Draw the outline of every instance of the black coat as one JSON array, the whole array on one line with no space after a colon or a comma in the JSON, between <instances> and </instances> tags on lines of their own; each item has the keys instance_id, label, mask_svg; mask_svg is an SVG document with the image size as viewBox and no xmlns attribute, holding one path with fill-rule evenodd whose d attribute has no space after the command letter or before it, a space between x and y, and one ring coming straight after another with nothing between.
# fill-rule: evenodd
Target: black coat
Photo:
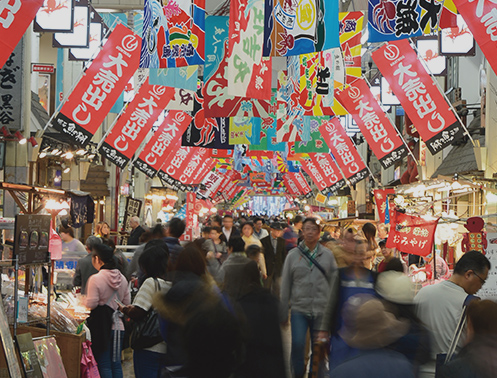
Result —
<instances>
[{"instance_id":1,"label":"black coat","mask_svg":"<svg viewBox=\"0 0 497 378\"><path fill-rule=\"evenodd\" d=\"M239 230L234 226L233 225L230 236L229 240L226 236L225 237L224 231L221 236L224 237L224 241L228 244L230 239L232 239L234 237L241 237L241 235L240 230Z\"/></svg>"},{"instance_id":2,"label":"black coat","mask_svg":"<svg viewBox=\"0 0 497 378\"><path fill-rule=\"evenodd\" d=\"M267 272L268 277L274 276L274 278L281 277L283 265L287 254L285 241L283 238L279 237L277 241L276 251L274 251L270 235L261 239L261 243L263 247L266 266Z\"/></svg>"},{"instance_id":3,"label":"black coat","mask_svg":"<svg viewBox=\"0 0 497 378\"><path fill-rule=\"evenodd\" d=\"M140 226L139 226L132 230L128 239L127 245L139 245L139 240L140 236L146 231Z\"/></svg>"}]
</instances>

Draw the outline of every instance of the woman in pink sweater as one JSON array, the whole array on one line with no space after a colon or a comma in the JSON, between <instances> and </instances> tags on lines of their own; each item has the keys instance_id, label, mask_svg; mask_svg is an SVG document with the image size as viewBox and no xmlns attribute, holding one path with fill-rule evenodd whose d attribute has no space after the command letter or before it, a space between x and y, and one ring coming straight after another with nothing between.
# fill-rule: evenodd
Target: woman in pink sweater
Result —
<instances>
[{"instance_id":1,"label":"woman in pink sweater","mask_svg":"<svg viewBox=\"0 0 497 378\"><path fill-rule=\"evenodd\" d=\"M88 279L86 306L92 310L87 322L91 332L93 353L98 364L99 373L102 378L110 378L123 377L121 362L121 354L124 331L124 324L121 318L122 314L118 310L118 301L126 305L130 304L130 295L126 278L122 275L118 269L112 248L103 244L93 246L92 255L92 264L99 272Z\"/></svg>"}]
</instances>

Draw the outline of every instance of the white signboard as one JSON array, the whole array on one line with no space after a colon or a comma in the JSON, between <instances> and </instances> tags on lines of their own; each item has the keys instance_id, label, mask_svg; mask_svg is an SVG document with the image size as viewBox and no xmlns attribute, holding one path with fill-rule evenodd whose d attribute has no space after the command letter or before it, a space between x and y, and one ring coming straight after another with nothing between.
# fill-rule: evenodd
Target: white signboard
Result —
<instances>
[{"instance_id":1,"label":"white signboard","mask_svg":"<svg viewBox=\"0 0 497 378\"><path fill-rule=\"evenodd\" d=\"M486 282L481 289L476 295L484 299L488 299L497 300L497 233L487 233L487 240L486 257L490 260L491 266Z\"/></svg>"}]
</instances>

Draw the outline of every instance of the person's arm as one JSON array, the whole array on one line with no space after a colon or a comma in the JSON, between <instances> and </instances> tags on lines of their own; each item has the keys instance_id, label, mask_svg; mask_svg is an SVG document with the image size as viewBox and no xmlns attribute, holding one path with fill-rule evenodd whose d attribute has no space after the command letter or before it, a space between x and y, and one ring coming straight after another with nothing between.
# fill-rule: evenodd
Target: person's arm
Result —
<instances>
[{"instance_id":1,"label":"person's arm","mask_svg":"<svg viewBox=\"0 0 497 378\"><path fill-rule=\"evenodd\" d=\"M266 279L267 277L267 272L265 258L264 253L260 252L262 253L259 253L258 265L259 265L263 278Z\"/></svg>"},{"instance_id":2,"label":"person's arm","mask_svg":"<svg viewBox=\"0 0 497 378\"><path fill-rule=\"evenodd\" d=\"M86 300L85 304L87 308L93 309L97 307L99 303L99 291L98 282L94 282L98 280L97 275L92 275L89 279L87 285L87 293Z\"/></svg>"},{"instance_id":3,"label":"person's arm","mask_svg":"<svg viewBox=\"0 0 497 378\"><path fill-rule=\"evenodd\" d=\"M138 320L142 319L147 315L147 311L146 311L139 307L134 305L129 305L122 307L120 305L120 311L126 315L127 316L134 320Z\"/></svg>"},{"instance_id":4,"label":"person's arm","mask_svg":"<svg viewBox=\"0 0 497 378\"><path fill-rule=\"evenodd\" d=\"M283 268L282 275L281 286L280 315L280 319L283 324L288 324L288 315L292 285L292 273L291 268L292 260L292 255L290 254L285 261Z\"/></svg>"},{"instance_id":5,"label":"person's arm","mask_svg":"<svg viewBox=\"0 0 497 378\"><path fill-rule=\"evenodd\" d=\"M73 283L72 281L73 286L79 286L79 288L82 284L82 280L80 262L82 260L78 260L75 270L75 274L73 278Z\"/></svg>"}]
</instances>

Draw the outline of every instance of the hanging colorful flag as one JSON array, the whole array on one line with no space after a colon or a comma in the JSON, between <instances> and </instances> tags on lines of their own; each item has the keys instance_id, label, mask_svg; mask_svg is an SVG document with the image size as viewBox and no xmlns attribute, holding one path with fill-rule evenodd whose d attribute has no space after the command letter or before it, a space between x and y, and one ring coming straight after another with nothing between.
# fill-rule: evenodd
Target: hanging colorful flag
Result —
<instances>
[{"instance_id":1,"label":"hanging colorful flag","mask_svg":"<svg viewBox=\"0 0 497 378\"><path fill-rule=\"evenodd\" d=\"M164 6L162 0L144 0L143 39L141 49L140 68L160 68L179 67L204 64L205 22L205 0L188 0L182 1L170 0Z\"/></svg>"},{"instance_id":2,"label":"hanging colorful flag","mask_svg":"<svg viewBox=\"0 0 497 378\"><path fill-rule=\"evenodd\" d=\"M307 181L301 172L297 172L299 173L288 173L288 175L292 178L302 194L306 196L312 195L312 190Z\"/></svg>"},{"instance_id":3,"label":"hanging colorful flag","mask_svg":"<svg viewBox=\"0 0 497 378\"><path fill-rule=\"evenodd\" d=\"M193 111L194 117L192 122L183 135L182 140L182 146L188 146L223 149L230 149L234 147L229 142L228 136L229 130L228 118L209 118L205 117L204 100L202 94L202 84L195 94L194 108Z\"/></svg>"},{"instance_id":4,"label":"hanging colorful flag","mask_svg":"<svg viewBox=\"0 0 497 378\"><path fill-rule=\"evenodd\" d=\"M233 145L238 144L250 144L254 142L258 143L260 139L260 118L250 117L230 117L229 120L229 143Z\"/></svg>"},{"instance_id":5,"label":"hanging colorful flag","mask_svg":"<svg viewBox=\"0 0 497 378\"><path fill-rule=\"evenodd\" d=\"M288 56L306 54L336 47L339 45L338 37L338 2L332 1L328 2L312 0L305 0L298 3L281 0L266 1L265 18L265 25L264 56Z\"/></svg>"},{"instance_id":6,"label":"hanging colorful flag","mask_svg":"<svg viewBox=\"0 0 497 378\"><path fill-rule=\"evenodd\" d=\"M169 111L166 117L152 137L145 146L137 159L133 165L151 178L155 176L174 145L179 142L181 136L192 120L191 116L181 111Z\"/></svg>"},{"instance_id":7,"label":"hanging colorful flag","mask_svg":"<svg viewBox=\"0 0 497 378\"><path fill-rule=\"evenodd\" d=\"M435 154L463 136L462 126L458 123L449 105L437 87L433 79L426 71L407 39L388 43L372 53L372 58L390 85L405 111L410 118L432 154Z\"/></svg>"},{"instance_id":8,"label":"hanging colorful flag","mask_svg":"<svg viewBox=\"0 0 497 378\"><path fill-rule=\"evenodd\" d=\"M335 117L321 125L319 129L343 173L350 182L352 186L368 176L368 171L365 164L354 145L346 133L338 118Z\"/></svg>"},{"instance_id":9,"label":"hanging colorful flag","mask_svg":"<svg viewBox=\"0 0 497 378\"><path fill-rule=\"evenodd\" d=\"M297 109L295 98L291 98L291 96L294 92L294 86L293 81L289 80L287 71L278 71L277 104L277 142L282 142L295 141L297 138L297 128L293 126L293 120L299 115L303 114L303 109Z\"/></svg>"},{"instance_id":10,"label":"hanging colorful flag","mask_svg":"<svg viewBox=\"0 0 497 378\"><path fill-rule=\"evenodd\" d=\"M327 183L323 174L322 173L314 163L313 161L307 159L303 159L302 162L302 167L307 174L316 185L319 191L324 192L326 192L327 187Z\"/></svg>"},{"instance_id":11,"label":"hanging colorful flag","mask_svg":"<svg viewBox=\"0 0 497 378\"><path fill-rule=\"evenodd\" d=\"M171 148L169 153L162 163L161 167L157 173L157 176L162 180L170 185L175 187L184 188L180 190L186 190L186 186L181 184L177 178L180 173L185 169L188 163L188 159L193 153L193 147L182 147L180 142L178 142Z\"/></svg>"},{"instance_id":12,"label":"hanging colorful flag","mask_svg":"<svg viewBox=\"0 0 497 378\"><path fill-rule=\"evenodd\" d=\"M206 83L211 77L216 69L221 63L224 57L224 44L227 40L229 35L229 16L208 16L205 21L206 35L206 45L205 49L206 53L206 57L203 76Z\"/></svg>"},{"instance_id":13,"label":"hanging colorful flag","mask_svg":"<svg viewBox=\"0 0 497 378\"><path fill-rule=\"evenodd\" d=\"M395 189L391 188L392 189L375 189L374 192L374 196L375 202L377 209L380 223L385 223L386 225L386 214L389 218L391 214L387 214L387 209L388 197L389 194L395 194Z\"/></svg>"},{"instance_id":14,"label":"hanging colorful flag","mask_svg":"<svg viewBox=\"0 0 497 378\"><path fill-rule=\"evenodd\" d=\"M404 0L391 1L389 0L368 0L368 30L369 34L368 39L369 42L378 42L395 40L403 38L409 38L419 36L423 33L420 27L420 18L421 8L418 1Z\"/></svg>"},{"instance_id":15,"label":"hanging colorful flag","mask_svg":"<svg viewBox=\"0 0 497 378\"><path fill-rule=\"evenodd\" d=\"M201 184L201 189L197 191L196 195L198 199L199 198L204 199L213 198L218 188L221 184L223 180L223 176L215 172L209 172L203 180Z\"/></svg>"},{"instance_id":16,"label":"hanging colorful flag","mask_svg":"<svg viewBox=\"0 0 497 378\"><path fill-rule=\"evenodd\" d=\"M139 44L141 39L129 29L122 24L118 24L112 32L105 44L65 102L62 108L55 118L52 124L55 128L68 136L76 145L86 146L102 123L115 102L138 67L139 63Z\"/></svg>"},{"instance_id":17,"label":"hanging colorful flag","mask_svg":"<svg viewBox=\"0 0 497 378\"><path fill-rule=\"evenodd\" d=\"M44 0L15 0L13 1L4 1L0 7L1 8L0 29L0 34L2 37L0 40L0 68L2 68L8 59L34 18L39 9L43 4Z\"/></svg>"},{"instance_id":18,"label":"hanging colorful flag","mask_svg":"<svg viewBox=\"0 0 497 378\"><path fill-rule=\"evenodd\" d=\"M147 78L142 85L135 96L126 109L115 122L110 132L105 138L99 149L102 154L113 163L123 169L136 152L162 111L173 98L175 93L174 88L150 85Z\"/></svg>"},{"instance_id":19,"label":"hanging colorful flag","mask_svg":"<svg viewBox=\"0 0 497 378\"><path fill-rule=\"evenodd\" d=\"M454 4L468 26L475 39L492 68L494 72L497 72L497 63L495 60L495 55L497 51L497 30L496 26L497 20L497 4L493 1L486 1L480 0L476 2L463 0L454 0Z\"/></svg>"},{"instance_id":20,"label":"hanging colorful flag","mask_svg":"<svg viewBox=\"0 0 497 378\"><path fill-rule=\"evenodd\" d=\"M194 92L197 90L198 72L198 66L185 66L187 67L169 68L149 68L149 80L151 84L186 89Z\"/></svg>"},{"instance_id":21,"label":"hanging colorful flag","mask_svg":"<svg viewBox=\"0 0 497 378\"><path fill-rule=\"evenodd\" d=\"M196 173L199 173L199 177L204 176L209 171L205 172L199 170L207 169L209 166L212 167L212 159L208 157L208 149L204 148L192 148L192 152L186 160L186 163L181 170L179 170L177 175L171 175L171 177L176 178L180 182L185 185L192 185L196 181L195 178ZM202 162L209 162L205 165L202 165Z\"/></svg>"},{"instance_id":22,"label":"hanging colorful flag","mask_svg":"<svg viewBox=\"0 0 497 378\"><path fill-rule=\"evenodd\" d=\"M294 120L294 125L301 122L302 125L296 127L302 129L303 133L301 137L301 141L295 141L295 153L328 153L329 149L320 132L320 126L331 118L328 117L301 116Z\"/></svg>"},{"instance_id":23,"label":"hanging colorful flag","mask_svg":"<svg viewBox=\"0 0 497 378\"><path fill-rule=\"evenodd\" d=\"M361 58L362 41L361 43L364 16L364 12L344 12L339 14L340 26L340 41L346 73L346 82L350 83L362 75ZM388 2L388 0L380 0L384 2Z\"/></svg>"},{"instance_id":24,"label":"hanging colorful flag","mask_svg":"<svg viewBox=\"0 0 497 378\"><path fill-rule=\"evenodd\" d=\"M422 256L427 256L433 252L433 245L435 237L435 233L439 218L427 220L421 217L407 214L395 211L391 220L392 224L386 245L389 248L395 248L401 252Z\"/></svg>"},{"instance_id":25,"label":"hanging colorful flag","mask_svg":"<svg viewBox=\"0 0 497 378\"><path fill-rule=\"evenodd\" d=\"M230 3L230 15L228 60L227 67L228 94L234 96L269 100L271 97L271 76L272 72L271 63L271 58L263 58L262 53L262 47L264 39L264 0L238 0Z\"/></svg>"},{"instance_id":26,"label":"hanging colorful flag","mask_svg":"<svg viewBox=\"0 0 497 378\"><path fill-rule=\"evenodd\" d=\"M457 28L458 26L457 21L457 17L458 11L455 5L453 0L443 0L443 7L440 18L439 22L439 26L441 29L450 28Z\"/></svg>"},{"instance_id":27,"label":"hanging colorful flag","mask_svg":"<svg viewBox=\"0 0 497 378\"><path fill-rule=\"evenodd\" d=\"M285 175L283 178L285 185L290 195L297 196L301 196L302 194L299 189L296 183L295 182L294 178L288 175Z\"/></svg>"},{"instance_id":28,"label":"hanging colorful flag","mask_svg":"<svg viewBox=\"0 0 497 378\"><path fill-rule=\"evenodd\" d=\"M212 158L208 158L201 161L198 161L198 166L191 180L188 184L193 185L199 185L203 180L207 174L215 168L217 162L216 159ZM195 158L199 159L197 154Z\"/></svg>"},{"instance_id":29,"label":"hanging colorful flag","mask_svg":"<svg viewBox=\"0 0 497 378\"><path fill-rule=\"evenodd\" d=\"M342 188L347 185L341 174L337 166L332 157L329 153L309 153L310 160L317 168L323 177L326 183L326 188L325 192L335 194Z\"/></svg>"},{"instance_id":30,"label":"hanging colorful flag","mask_svg":"<svg viewBox=\"0 0 497 378\"><path fill-rule=\"evenodd\" d=\"M407 155L407 147L401 138L389 119L383 111L372 93L368 84L362 79L358 79L341 92L337 92L336 97L353 117L371 149L385 170Z\"/></svg>"}]
</instances>

